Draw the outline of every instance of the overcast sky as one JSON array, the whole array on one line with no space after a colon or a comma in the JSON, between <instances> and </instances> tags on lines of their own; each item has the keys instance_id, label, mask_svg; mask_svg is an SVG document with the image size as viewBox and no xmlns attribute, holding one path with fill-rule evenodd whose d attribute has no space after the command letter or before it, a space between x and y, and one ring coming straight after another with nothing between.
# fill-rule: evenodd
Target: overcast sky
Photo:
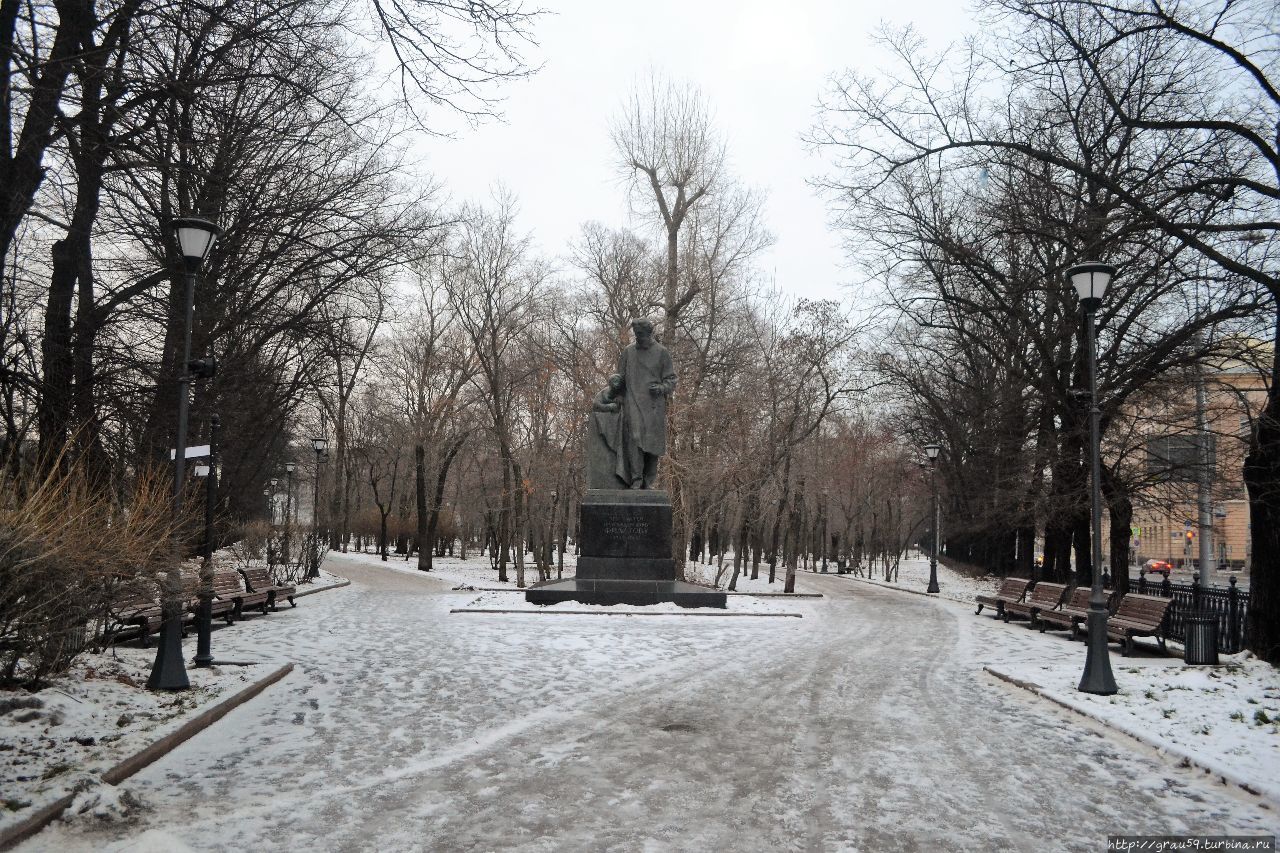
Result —
<instances>
[{"instance_id":1,"label":"overcast sky","mask_svg":"<svg viewBox=\"0 0 1280 853\"><path fill-rule=\"evenodd\" d=\"M767 223L777 242L758 264L783 290L810 297L838 296L842 284L859 276L844 263L838 236L827 227L825 203L804 182L825 169L821 156L808 154L799 137L813 122L818 96L829 73L851 67L869 71L880 65L868 37L880 23L913 24L937 46L959 39L972 25L967 3L942 0L898 0L892 3L825 0L781 4L774 0L651 0L627 4L605 0L542 0L550 13L536 26L540 48L529 53L545 65L535 77L505 87L504 121L423 142L414 153L455 200L484 200L499 181L520 200L521 224L548 254L559 255L590 219L621 226L629 215L625 189L608 136L609 122L629 90L650 69L697 84L714 108L718 125L727 139L731 168L740 179L768 192Z\"/></svg>"}]
</instances>

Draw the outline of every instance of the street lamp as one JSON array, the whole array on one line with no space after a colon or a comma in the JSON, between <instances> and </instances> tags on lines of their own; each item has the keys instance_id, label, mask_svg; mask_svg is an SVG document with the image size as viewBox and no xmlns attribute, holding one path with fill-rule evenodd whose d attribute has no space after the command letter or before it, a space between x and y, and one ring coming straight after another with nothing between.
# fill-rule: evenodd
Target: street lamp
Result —
<instances>
[{"instance_id":1,"label":"street lamp","mask_svg":"<svg viewBox=\"0 0 1280 853\"><path fill-rule=\"evenodd\" d=\"M308 557L310 564L308 568L307 579L317 579L319 575L319 508L320 478L320 469L327 446L327 439L322 437L311 438L311 442L316 458L316 469L314 489L313 517L312 521L313 531L313 540L310 553Z\"/></svg>"},{"instance_id":2,"label":"street lamp","mask_svg":"<svg viewBox=\"0 0 1280 853\"><path fill-rule=\"evenodd\" d=\"M294 462L286 462L286 504L284 518L284 530L283 561L287 568L290 564L291 554L291 525L292 503L292 488L293 473L296 466Z\"/></svg>"},{"instance_id":3,"label":"street lamp","mask_svg":"<svg viewBox=\"0 0 1280 853\"><path fill-rule=\"evenodd\" d=\"M1100 262L1088 261L1072 267L1065 272L1077 293L1084 316L1084 347L1089 382L1092 534L1091 596L1087 619L1088 635L1088 648L1085 666L1078 690L1100 695L1113 695L1118 691L1110 664L1107 634L1107 604L1102 582L1101 504L1100 495L1100 413L1097 396L1096 363L1096 312L1116 271L1114 267Z\"/></svg>"},{"instance_id":4,"label":"street lamp","mask_svg":"<svg viewBox=\"0 0 1280 853\"><path fill-rule=\"evenodd\" d=\"M933 537L930 560L930 575L927 589L927 593L940 593L937 577L937 560L939 544L939 536L940 516L936 478L936 462L942 447L934 442L923 446L929 462L931 493L931 506Z\"/></svg>"},{"instance_id":5,"label":"street lamp","mask_svg":"<svg viewBox=\"0 0 1280 853\"><path fill-rule=\"evenodd\" d=\"M212 375L212 359L193 365L191 358L191 345L196 275L213 246L220 230L214 222L194 217L179 217L171 221L184 261L184 332L182 356L179 366L178 420L174 454L175 463L173 508L175 525L181 520L182 494L185 476L187 427L190 385L193 374L207 377ZM147 684L149 689L178 690L189 688L189 684L181 649L182 585L180 564L167 574L162 604L163 619L155 659Z\"/></svg>"}]
</instances>

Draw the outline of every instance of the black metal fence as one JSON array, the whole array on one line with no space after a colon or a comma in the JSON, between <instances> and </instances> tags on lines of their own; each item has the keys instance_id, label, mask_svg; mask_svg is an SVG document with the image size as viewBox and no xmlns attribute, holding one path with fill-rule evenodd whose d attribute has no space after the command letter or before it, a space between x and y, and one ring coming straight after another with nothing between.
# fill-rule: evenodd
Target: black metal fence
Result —
<instances>
[{"instance_id":1,"label":"black metal fence","mask_svg":"<svg viewBox=\"0 0 1280 853\"><path fill-rule=\"evenodd\" d=\"M1218 622L1218 652L1226 654L1233 654L1243 650L1245 614L1251 593L1237 589L1237 578L1231 575L1228 588L1215 587L1197 588L1193 584L1173 583L1166 577L1159 581L1148 580L1144 571L1138 578L1130 578L1130 591L1142 594L1160 596L1173 599L1167 618L1168 639L1184 642L1187 613L1200 610L1214 615Z\"/></svg>"}]
</instances>

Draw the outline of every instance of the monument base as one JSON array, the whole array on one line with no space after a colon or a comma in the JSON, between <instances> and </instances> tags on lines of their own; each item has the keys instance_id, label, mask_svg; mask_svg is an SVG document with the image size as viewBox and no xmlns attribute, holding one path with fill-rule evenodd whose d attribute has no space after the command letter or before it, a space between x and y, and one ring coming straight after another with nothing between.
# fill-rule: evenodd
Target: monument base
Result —
<instances>
[{"instance_id":1,"label":"monument base","mask_svg":"<svg viewBox=\"0 0 1280 853\"><path fill-rule=\"evenodd\" d=\"M546 605L572 601L585 604L610 605L620 604L642 606L668 602L691 608L702 607L725 608L728 596L723 592L680 581L661 581L571 579L558 581L550 581L530 587L526 592L526 601L533 604Z\"/></svg>"},{"instance_id":2,"label":"monument base","mask_svg":"<svg viewBox=\"0 0 1280 853\"><path fill-rule=\"evenodd\" d=\"M671 556L671 509L669 497L665 491L587 489L580 506L579 537L581 552L575 579L545 582L526 590L526 601L543 605L572 601L587 604L613 605L618 604L643 605L671 602L683 607L726 607L727 597L723 592L676 580L676 562Z\"/></svg>"}]
</instances>

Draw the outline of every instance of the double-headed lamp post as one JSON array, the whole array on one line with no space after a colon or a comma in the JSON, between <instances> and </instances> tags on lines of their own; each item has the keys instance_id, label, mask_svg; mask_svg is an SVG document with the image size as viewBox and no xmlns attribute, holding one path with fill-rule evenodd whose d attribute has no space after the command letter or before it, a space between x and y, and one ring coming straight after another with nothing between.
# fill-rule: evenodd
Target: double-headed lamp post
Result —
<instances>
[{"instance_id":1,"label":"double-headed lamp post","mask_svg":"<svg viewBox=\"0 0 1280 853\"><path fill-rule=\"evenodd\" d=\"M309 565L306 579L315 579L319 577L319 539L320 469L327 446L327 439L322 437L316 437L311 439L312 448L316 456L316 463L313 493L313 510L312 523L313 533L311 551L308 555Z\"/></svg>"},{"instance_id":2,"label":"double-headed lamp post","mask_svg":"<svg viewBox=\"0 0 1280 853\"><path fill-rule=\"evenodd\" d=\"M178 417L174 454L175 463L173 505L175 526L179 523L182 515L182 495L185 478L187 435L190 383L196 367L203 376L211 375L211 364L192 364L191 351L195 282L196 276L212 248L220 230L214 222L194 217L180 217L171 221L184 262L184 331L182 356L178 366L179 391L178 396ZM149 689L172 690L188 689L189 683L181 648L181 629L183 603L180 561L168 574L162 599L162 623L155 660L147 684Z\"/></svg>"},{"instance_id":3,"label":"double-headed lamp post","mask_svg":"<svg viewBox=\"0 0 1280 853\"><path fill-rule=\"evenodd\" d=\"M1102 579L1101 501L1100 496L1100 410L1098 405L1096 373L1096 312L1116 271L1114 267L1101 262L1089 261L1071 267L1066 274L1077 293L1084 316L1084 348L1089 383L1091 480L1092 545L1091 595L1087 618L1088 648L1085 666L1078 689L1083 692L1113 696L1118 690L1110 664L1107 634L1107 604Z\"/></svg>"},{"instance_id":4,"label":"double-headed lamp post","mask_svg":"<svg viewBox=\"0 0 1280 853\"><path fill-rule=\"evenodd\" d=\"M932 535L932 543L930 559L930 575L927 589L927 593L940 593L937 577L937 561L939 545L939 535L940 517L936 476L936 463L942 447L934 442L923 446L929 462L931 497Z\"/></svg>"}]
</instances>

